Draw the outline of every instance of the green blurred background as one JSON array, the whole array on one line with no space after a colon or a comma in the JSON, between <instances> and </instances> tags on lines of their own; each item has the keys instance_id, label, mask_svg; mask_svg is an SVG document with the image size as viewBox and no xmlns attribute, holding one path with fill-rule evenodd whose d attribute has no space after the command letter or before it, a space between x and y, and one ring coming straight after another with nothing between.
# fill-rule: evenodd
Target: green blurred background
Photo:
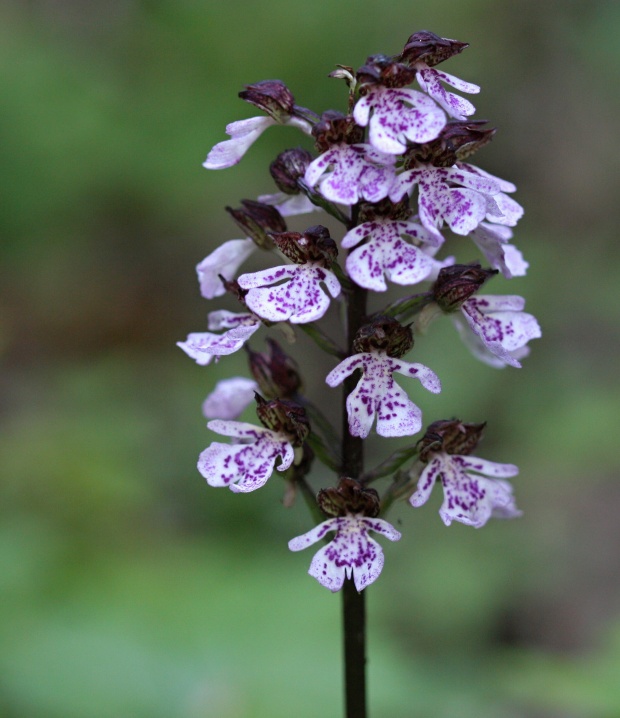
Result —
<instances>
[{"instance_id":1,"label":"green blurred background","mask_svg":"<svg viewBox=\"0 0 620 718\"><path fill-rule=\"evenodd\" d=\"M281 507L283 484L276 476L258 493L238 496L208 488L195 469L196 455L212 440L201 415L201 401L219 378L244 371L241 356L201 369L174 346L190 331L203 331L210 304L199 297L194 265L221 242L240 235L222 208L273 189L266 167L278 151L305 141L293 129L269 130L234 169L208 173L200 165L228 122L256 114L235 96L244 83L277 77L289 84L299 103L314 109L344 108L344 84L326 77L337 63L358 67L370 53L397 53L410 33L425 28L472 44L445 69L484 88L474 104L501 132L473 161L516 183L526 212L514 239L532 265L527 278L493 282L494 293L522 293L544 329L522 370L495 371L474 361L448 325L435 325L414 354L440 374L445 390L437 397L417 392L427 420L456 415L467 421L490 421L483 456L522 467L514 486L525 517L515 522L494 522L480 532L455 524L447 530L438 517L439 494L422 510L399 505L391 516L403 532L402 542L385 546L386 569L369 592L371 709L380 718L616 718L620 713L620 489L617 476L618 385L617 377L619 226L617 124L620 6L615 0L501 2L485 0L300 3L288 0L220 3L196 0L5 0L0 7L1 298L0 303L0 717L7 718L285 718L341 715L339 601L306 574L312 553L290 554L285 543L312 525L304 506ZM307 383L317 392L332 361L323 360ZM372 444L376 461L398 444L386 441ZM466 261L477 256L461 242L457 249ZM317 471L315 486L327 485L331 478Z\"/></svg>"}]
</instances>

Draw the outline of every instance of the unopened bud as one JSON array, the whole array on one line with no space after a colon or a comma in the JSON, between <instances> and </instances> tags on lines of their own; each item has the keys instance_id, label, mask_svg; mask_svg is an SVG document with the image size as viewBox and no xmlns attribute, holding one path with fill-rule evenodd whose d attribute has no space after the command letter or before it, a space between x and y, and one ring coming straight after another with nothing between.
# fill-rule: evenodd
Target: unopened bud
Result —
<instances>
[{"instance_id":1,"label":"unopened bud","mask_svg":"<svg viewBox=\"0 0 620 718\"><path fill-rule=\"evenodd\" d=\"M459 309L464 302L482 287L488 279L498 273L498 270L484 269L478 263L467 265L452 265L441 269L432 290L434 300L444 312L450 312Z\"/></svg>"},{"instance_id":2,"label":"unopened bud","mask_svg":"<svg viewBox=\"0 0 620 718\"><path fill-rule=\"evenodd\" d=\"M289 194L299 194L300 190L298 184L298 180L304 178L307 167L312 162L313 158L311 154L306 150L302 148L296 148L287 150L279 154L277 158L271 163L269 170L271 175L279 189L283 192Z\"/></svg>"},{"instance_id":3,"label":"unopened bud","mask_svg":"<svg viewBox=\"0 0 620 718\"><path fill-rule=\"evenodd\" d=\"M271 237L278 248L293 262L297 264L318 263L328 270L337 257L338 253L336 242L330 237L328 229L320 224L309 228L304 233L290 232L272 234Z\"/></svg>"},{"instance_id":4,"label":"unopened bud","mask_svg":"<svg viewBox=\"0 0 620 718\"><path fill-rule=\"evenodd\" d=\"M435 34L429 31L420 31L411 35L407 41L399 59L411 65L421 60L429 66L433 66L438 64L461 52L468 47L468 43L464 43L446 38L442 38Z\"/></svg>"},{"instance_id":5,"label":"unopened bud","mask_svg":"<svg viewBox=\"0 0 620 718\"><path fill-rule=\"evenodd\" d=\"M414 146L410 150L405 161L405 167L410 168L412 160L434 165L438 167L451 167L458 161L463 161L490 142L496 133L496 128L487 128L481 127L488 121L484 120L475 120L461 121L453 120L448 123L437 138L430 142Z\"/></svg>"},{"instance_id":6,"label":"unopened bud","mask_svg":"<svg viewBox=\"0 0 620 718\"><path fill-rule=\"evenodd\" d=\"M292 446L301 446L310 432L310 425L303 407L291 401L276 399L266 401L260 394L254 393L257 404L257 415L262 424L270 430L288 435Z\"/></svg>"},{"instance_id":7,"label":"unopened bud","mask_svg":"<svg viewBox=\"0 0 620 718\"><path fill-rule=\"evenodd\" d=\"M380 512L380 500L377 491L371 488L365 488L358 481L343 476L340 480L338 487L319 490L317 501L322 511L329 516L337 517L349 514L360 514L375 518Z\"/></svg>"},{"instance_id":8,"label":"unopened bud","mask_svg":"<svg viewBox=\"0 0 620 718\"><path fill-rule=\"evenodd\" d=\"M245 85L246 89L238 94L240 98L254 105L268 114L279 122L285 121L293 112L295 102L292 93L282 81L278 80L265 80L249 85Z\"/></svg>"},{"instance_id":9,"label":"unopened bud","mask_svg":"<svg viewBox=\"0 0 620 718\"><path fill-rule=\"evenodd\" d=\"M249 356L249 366L251 374L256 381L262 394L271 399L289 399L296 395L300 390L302 382L299 373L297 363L283 351L281 347L275 340L268 338L269 352L265 353L257 352L247 349Z\"/></svg>"},{"instance_id":10,"label":"unopened bud","mask_svg":"<svg viewBox=\"0 0 620 718\"><path fill-rule=\"evenodd\" d=\"M379 316L372 322L362 326L356 335L353 344L354 351L360 353L376 351L382 351L391 357L400 358L410 351L414 343L412 331L410 325L403 325L396 320L389 317Z\"/></svg>"},{"instance_id":11,"label":"unopened bud","mask_svg":"<svg viewBox=\"0 0 620 718\"><path fill-rule=\"evenodd\" d=\"M246 199L241 201L242 207L236 209L226 206L226 210L246 234L262 249L273 249L273 243L268 234L272 232L285 232L287 228L284 220L276 207L256 201Z\"/></svg>"},{"instance_id":12,"label":"unopened bud","mask_svg":"<svg viewBox=\"0 0 620 718\"><path fill-rule=\"evenodd\" d=\"M478 424L466 424L457 419L451 420L442 420L434 422L428 427L423 437L418 441L419 457L423 462L427 463L433 454L439 452L455 455L469 455L477 446L482 437L486 422Z\"/></svg>"}]
</instances>

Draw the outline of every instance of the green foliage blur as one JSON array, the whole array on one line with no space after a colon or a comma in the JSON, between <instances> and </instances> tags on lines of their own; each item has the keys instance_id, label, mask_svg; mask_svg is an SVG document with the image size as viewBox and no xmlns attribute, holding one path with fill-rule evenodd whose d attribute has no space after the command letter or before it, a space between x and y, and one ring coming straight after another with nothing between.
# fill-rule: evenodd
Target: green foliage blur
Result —
<instances>
[{"instance_id":1,"label":"green foliage blur","mask_svg":"<svg viewBox=\"0 0 620 718\"><path fill-rule=\"evenodd\" d=\"M514 239L532 265L527 278L492 282L493 292L523 294L544 331L521 370L496 371L475 362L447 324L434 326L413 352L442 378L443 394L420 397L427 422L450 417L489 422L483 456L522 467L514 486L524 518L475 530L460 525L445 528L437 515L439 494L422 510L399 505L390 517L404 533L402 542L385 546L385 572L369 592L371 715L394 718L616 718L620 713L620 499L617 452L618 226L617 84L620 55L620 5L613 0L441 0L301 3L290 0L220 3L209 0L5 0L0 7L0 233L0 717L5 718L334 718L341 713L339 600L306 575L312 553L290 554L286 541L313 525L302 501L285 510L279 477L247 497L209 488L194 468L198 453L212 440L201 414L201 402L220 377L246 373L241 355L207 368L197 366L174 345L189 332L204 330L209 306L199 295L193 266L223 241L239 235L222 208L273 190L266 167L279 150L307 141L292 129L269 130L235 169L208 173L200 165L230 121L252 116L253 109L236 98L243 84L277 77L288 83L299 103L318 111L346 106L345 84L326 77L337 63L359 67L370 53L397 53L411 32L424 29L472 43L446 70L483 87L475 107L501 131L474 162L516 183L526 212ZM326 357L312 364L305 381L328 405L336 400L321 384L332 363ZM399 443L374 441L368 461L379 461ZM477 257L471 247L455 242L455 251L465 262ZM319 470L312 478L317 489L334 481Z\"/></svg>"}]
</instances>

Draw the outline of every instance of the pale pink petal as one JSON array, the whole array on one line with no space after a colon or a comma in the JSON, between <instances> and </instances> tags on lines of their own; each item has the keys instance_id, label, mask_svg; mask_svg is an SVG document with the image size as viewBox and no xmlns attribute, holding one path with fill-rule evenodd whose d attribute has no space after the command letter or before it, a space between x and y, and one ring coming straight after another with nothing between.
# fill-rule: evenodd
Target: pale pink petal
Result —
<instances>
[{"instance_id":1,"label":"pale pink petal","mask_svg":"<svg viewBox=\"0 0 620 718\"><path fill-rule=\"evenodd\" d=\"M442 468L442 463L440 457L434 456L425 467L418 480L416 491L409 497L409 503L414 507L419 507L426 503L429 498L438 476Z\"/></svg>"},{"instance_id":2,"label":"pale pink petal","mask_svg":"<svg viewBox=\"0 0 620 718\"><path fill-rule=\"evenodd\" d=\"M234 122L227 125L226 132L232 139L218 143L211 149L203 166L208 169L222 169L230 167L238 163L251 145L256 141L267 127L278 124L273 118L268 116L264 117L260 116Z\"/></svg>"},{"instance_id":3,"label":"pale pink petal","mask_svg":"<svg viewBox=\"0 0 620 718\"><path fill-rule=\"evenodd\" d=\"M471 102L446 90L442 85L442 81L462 91L473 93L478 92L480 87L463 81L451 75L439 71L434 68L425 67L417 72L416 76L421 87L453 118L463 121L469 116L475 113L475 108Z\"/></svg>"},{"instance_id":4,"label":"pale pink petal","mask_svg":"<svg viewBox=\"0 0 620 718\"><path fill-rule=\"evenodd\" d=\"M224 276L228 280L233 279L238 268L257 247L250 238L227 241L202 260L196 267L202 296L208 299L223 295L226 291L219 275Z\"/></svg>"},{"instance_id":5,"label":"pale pink petal","mask_svg":"<svg viewBox=\"0 0 620 718\"><path fill-rule=\"evenodd\" d=\"M469 455L458 456L460 464L464 469L477 472L489 477L498 478L510 478L518 475L519 471L517 465L494 462Z\"/></svg>"},{"instance_id":6,"label":"pale pink petal","mask_svg":"<svg viewBox=\"0 0 620 718\"><path fill-rule=\"evenodd\" d=\"M206 398L202 406L203 415L209 419L235 420L253 401L255 393L258 389L258 384L253 380L241 377L234 377L219 381L212 392Z\"/></svg>"},{"instance_id":7,"label":"pale pink petal","mask_svg":"<svg viewBox=\"0 0 620 718\"><path fill-rule=\"evenodd\" d=\"M327 376L325 381L330 387L334 387L338 385L357 369L362 369L364 365L364 354L357 354L348 357L338 364Z\"/></svg>"},{"instance_id":8,"label":"pale pink petal","mask_svg":"<svg viewBox=\"0 0 620 718\"><path fill-rule=\"evenodd\" d=\"M283 192L258 196L258 202L275 206L282 217L296 216L313 212L322 211L321 208L311 202L305 194L290 195Z\"/></svg>"}]
</instances>

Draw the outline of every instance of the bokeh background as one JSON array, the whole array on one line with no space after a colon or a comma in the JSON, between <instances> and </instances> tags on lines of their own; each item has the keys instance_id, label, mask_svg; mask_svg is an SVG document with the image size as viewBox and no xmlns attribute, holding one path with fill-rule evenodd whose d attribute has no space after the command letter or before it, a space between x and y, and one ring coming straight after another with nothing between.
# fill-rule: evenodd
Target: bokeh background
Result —
<instances>
[{"instance_id":1,"label":"bokeh background","mask_svg":"<svg viewBox=\"0 0 620 718\"><path fill-rule=\"evenodd\" d=\"M193 266L224 240L240 236L222 208L273 189L266 167L278 151L306 140L291 129L269 130L239 166L215 174L200 167L210 146L223 139L225 123L256 114L235 96L245 83L277 77L289 84L299 103L317 110L345 107L345 85L326 77L337 63L359 67L369 53L398 53L409 34L422 28L472 43L446 70L483 87L474 104L501 132L474 162L516 183L526 212L514 239L532 265L526 279L493 280L493 292L523 294L544 330L522 370L494 371L471 358L447 323L435 326L416 349L415 360L431 364L445 385L441 396L417 396L428 420L456 415L468 421L489 420L483 456L522 467L514 486L525 517L475 530L458 525L446 529L437 515L439 494L422 510L398 506L391 516L404 533L401 543L385 546L386 564L381 580L369 591L371 715L395 718L616 718L620 713L620 488L618 480L618 240L618 113L620 6L615 0L453 0L319 2L172 0L5 0L0 7L0 188L0 392L0 715L4 718L297 718L340 715L340 601L306 575L312 552L290 554L285 543L312 526L304 505L282 508L283 483L276 476L258 493L238 496L209 488L195 470L196 455L212 440L201 415L201 402L219 378L245 371L241 356L201 369L174 346L190 331L203 331L209 306L199 295ZM311 361L306 382L318 393L330 360ZM398 444L373 443L376 461ZM331 477L317 471L314 486L329 485ZM466 262L477 255L461 243L457 248Z\"/></svg>"}]
</instances>

